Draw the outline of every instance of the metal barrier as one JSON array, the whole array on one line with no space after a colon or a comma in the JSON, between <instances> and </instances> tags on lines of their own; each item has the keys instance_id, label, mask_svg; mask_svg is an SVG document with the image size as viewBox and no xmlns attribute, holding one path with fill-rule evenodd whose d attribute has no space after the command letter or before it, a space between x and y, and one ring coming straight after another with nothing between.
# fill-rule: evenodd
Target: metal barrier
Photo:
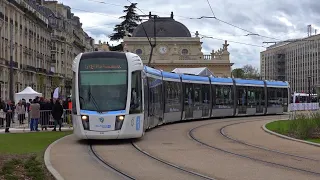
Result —
<instances>
[{"instance_id":1,"label":"metal barrier","mask_svg":"<svg viewBox=\"0 0 320 180\"><path fill-rule=\"evenodd\" d=\"M30 125L31 121L28 111L24 114L10 113L0 112L0 129L2 129L6 128L8 122L10 122L10 128L26 129L30 129ZM38 120L38 130L50 128L53 128L55 124L55 121L52 116L52 110L41 110L40 113L40 117ZM71 128L72 126L71 110L67 109L64 109L63 114L61 118L61 126L63 127L67 127ZM57 130L59 127L59 122L57 122Z\"/></svg>"},{"instance_id":2,"label":"metal barrier","mask_svg":"<svg viewBox=\"0 0 320 180\"><path fill-rule=\"evenodd\" d=\"M320 110L316 110L302 111L296 110L298 111L290 111L289 114L289 120L294 120L299 117L303 116L306 117L310 117L316 115L320 115Z\"/></svg>"}]
</instances>

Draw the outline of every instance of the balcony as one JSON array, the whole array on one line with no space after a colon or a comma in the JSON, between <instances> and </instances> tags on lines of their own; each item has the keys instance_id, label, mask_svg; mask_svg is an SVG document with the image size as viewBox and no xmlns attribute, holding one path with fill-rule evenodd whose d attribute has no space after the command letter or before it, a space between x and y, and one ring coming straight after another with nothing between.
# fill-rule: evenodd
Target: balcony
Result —
<instances>
[{"instance_id":1,"label":"balcony","mask_svg":"<svg viewBox=\"0 0 320 180\"><path fill-rule=\"evenodd\" d=\"M212 56L210 55L204 55L203 60L212 60Z\"/></svg>"},{"instance_id":2,"label":"balcony","mask_svg":"<svg viewBox=\"0 0 320 180\"><path fill-rule=\"evenodd\" d=\"M36 68L34 66L26 65L26 70L36 72Z\"/></svg>"},{"instance_id":3,"label":"balcony","mask_svg":"<svg viewBox=\"0 0 320 180\"><path fill-rule=\"evenodd\" d=\"M36 72L38 73L42 73L47 74L47 70L42 68L36 68Z\"/></svg>"},{"instance_id":4,"label":"balcony","mask_svg":"<svg viewBox=\"0 0 320 180\"><path fill-rule=\"evenodd\" d=\"M13 68L18 68L19 66L18 67L18 62L13 61ZM5 64L10 67L10 60L9 62L7 59Z\"/></svg>"}]
</instances>

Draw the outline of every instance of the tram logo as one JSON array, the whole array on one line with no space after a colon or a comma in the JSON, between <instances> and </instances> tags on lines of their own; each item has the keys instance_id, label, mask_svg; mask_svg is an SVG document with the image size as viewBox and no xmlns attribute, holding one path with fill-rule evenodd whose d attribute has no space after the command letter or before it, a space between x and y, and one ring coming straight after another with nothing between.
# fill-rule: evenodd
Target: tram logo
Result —
<instances>
[{"instance_id":1,"label":"tram logo","mask_svg":"<svg viewBox=\"0 0 320 180\"><path fill-rule=\"evenodd\" d=\"M104 122L104 118L102 117L100 117L99 120L102 124Z\"/></svg>"}]
</instances>

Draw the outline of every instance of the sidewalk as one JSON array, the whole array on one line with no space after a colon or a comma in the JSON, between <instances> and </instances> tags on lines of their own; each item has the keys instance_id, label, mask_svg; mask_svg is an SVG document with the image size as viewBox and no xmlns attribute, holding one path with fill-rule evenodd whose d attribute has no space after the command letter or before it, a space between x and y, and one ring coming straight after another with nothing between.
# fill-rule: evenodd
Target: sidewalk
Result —
<instances>
[{"instance_id":1,"label":"sidewalk","mask_svg":"<svg viewBox=\"0 0 320 180\"><path fill-rule=\"evenodd\" d=\"M110 179L114 180L121 179L116 174L106 168L95 160L88 151L88 145L86 141L80 141L73 135L69 135L58 140L52 144L48 147L45 153L45 160L46 166L53 175L57 180L68 180L91 179Z\"/></svg>"},{"instance_id":2,"label":"sidewalk","mask_svg":"<svg viewBox=\"0 0 320 180\"><path fill-rule=\"evenodd\" d=\"M31 132L29 127L24 127L26 128L11 128L9 129L10 133L8 134L13 133L29 133ZM42 127L38 128L39 130L39 132L49 132L53 130L53 128L47 128L47 131L45 130L42 131L41 128ZM73 128L72 127L68 128L70 127L62 127L61 130L64 131L73 130ZM5 132L5 128L1 129L0 130L0 134L4 134ZM58 132L58 127L57 130Z\"/></svg>"}]
</instances>

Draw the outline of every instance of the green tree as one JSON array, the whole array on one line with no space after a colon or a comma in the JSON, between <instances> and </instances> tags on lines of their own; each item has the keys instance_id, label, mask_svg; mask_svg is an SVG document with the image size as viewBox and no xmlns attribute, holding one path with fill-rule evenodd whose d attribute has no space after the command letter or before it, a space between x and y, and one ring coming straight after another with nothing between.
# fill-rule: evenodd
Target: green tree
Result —
<instances>
[{"instance_id":1,"label":"green tree","mask_svg":"<svg viewBox=\"0 0 320 180\"><path fill-rule=\"evenodd\" d=\"M232 76L235 78L245 78L245 73L243 69L241 68L235 68L237 69L233 69L232 72Z\"/></svg>"},{"instance_id":2,"label":"green tree","mask_svg":"<svg viewBox=\"0 0 320 180\"><path fill-rule=\"evenodd\" d=\"M253 66L248 64L248 65L243 66L242 70L244 71L244 77L250 79L260 79L260 75L258 69L253 67Z\"/></svg>"},{"instance_id":3,"label":"green tree","mask_svg":"<svg viewBox=\"0 0 320 180\"><path fill-rule=\"evenodd\" d=\"M118 41L122 39L126 35L126 31L131 34L134 30L139 24L137 23L141 21L141 20L138 16L137 12L136 14L137 3L133 3L129 6L124 6L125 9L122 11L127 14L125 15L120 17L120 19L125 19L119 24L115 25L114 32L116 33L114 33L109 36L111 41ZM111 47L110 48L111 51L122 51L123 49L123 48L122 44L119 44L119 45Z\"/></svg>"},{"instance_id":4,"label":"green tree","mask_svg":"<svg viewBox=\"0 0 320 180\"><path fill-rule=\"evenodd\" d=\"M40 89L40 91L43 92L45 84L45 76L41 74L39 74L37 75L37 79Z\"/></svg>"}]
</instances>

